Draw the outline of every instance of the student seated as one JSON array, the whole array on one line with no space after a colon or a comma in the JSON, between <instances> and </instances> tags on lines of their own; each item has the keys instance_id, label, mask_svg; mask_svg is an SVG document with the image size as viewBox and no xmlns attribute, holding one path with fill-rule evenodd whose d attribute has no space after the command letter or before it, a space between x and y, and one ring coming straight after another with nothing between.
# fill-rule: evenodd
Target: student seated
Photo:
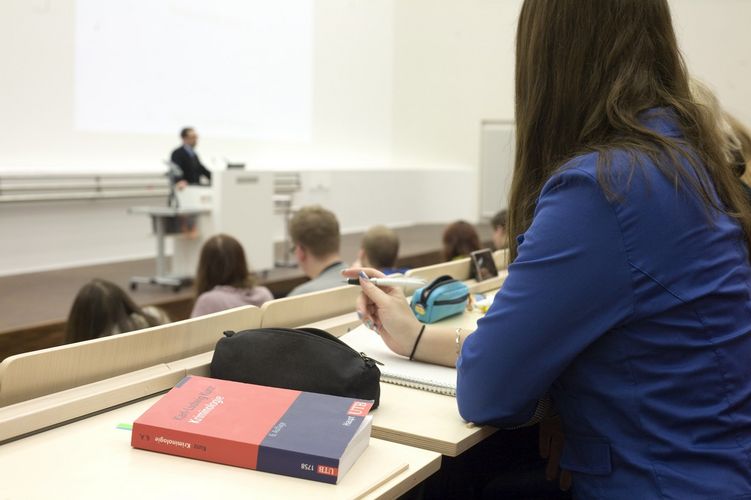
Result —
<instances>
[{"instance_id":1,"label":"student seated","mask_svg":"<svg viewBox=\"0 0 751 500\"><path fill-rule=\"evenodd\" d=\"M356 263L353 264L354 267L368 267L377 269L386 274L404 273L408 269L395 267L398 256L399 247L400 243L397 234L391 229L383 225L379 225L370 228L365 234L362 240Z\"/></svg>"},{"instance_id":2,"label":"student seated","mask_svg":"<svg viewBox=\"0 0 751 500\"><path fill-rule=\"evenodd\" d=\"M68 317L65 330L65 343L71 343L118 334L164 324L170 322L168 315L160 309L152 306L138 307L124 290L113 283L102 279L94 279L81 288L75 298Z\"/></svg>"},{"instance_id":3,"label":"student seated","mask_svg":"<svg viewBox=\"0 0 751 500\"><path fill-rule=\"evenodd\" d=\"M416 321L400 288L380 288L362 278L358 312L394 352L413 359L457 366L457 407L464 420L508 428L532 423L546 413L546 403L553 401L564 432L563 449L550 454L572 473L576 499L697 498L732 499L751 498L751 262L751 208L725 154L719 128L694 99L672 24L668 0L524 0L521 10L516 41L516 161L510 197L509 248L511 264L503 287L473 333L439 324L425 326ZM345 274L352 278L361 271L355 268ZM364 277L381 275L372 269Z\"/></svg>"},{"instance_id":4,"label":"student seated","mask_svg":"<svg viewBox=\"0 0 751 500\"><path fill-rule=\"evenodd\" d=\"M508 247L507 218L507 210L503 209L494 215L491 221L491 226L493 230L492 239L495 251L496 250L504 249Z\"/></svg>"},{"instance_id":5,"label":"student seated","mask_svg":"<svg viewBox=\"0 0 751 500\"><path fill-rule=\"evenodd\" d=\"M473 225L463 220L459 220L451 224L445 228L442 239L443 243L443 252L444 260L449 261L469 257L471 252L481 249L479 236Z\"/></svg>"},{"instance_id":6,"label":"student seated","mask_svg":"<svg viewBox=\"0 0 751 500\"><path fill-rule=\"evenodd\" d=\"M340 240L339 225L335 215L331 212L316 205L303 208L294 214L289 223L289 230L295 256L299 266L310 280L294 288L288 295L292 296L342 286L344 281L340 272L347 267L340 257Z\"/></svg>"},{"instance_id":7,"label":"student seated","mask_svg":"<svg viewBox=\"0 0 751 500\"><path fill-rule=\"evenodd\" d=\"M234 238L225 234L219 234L211 237L203 245L196 274L195 286L197 298L190 317L200 316L246 305L261 306L264 302L274 299L268 288L256 285L254 277L249 271L245 254L241 244Z\"/></svg>"}]
</instances>

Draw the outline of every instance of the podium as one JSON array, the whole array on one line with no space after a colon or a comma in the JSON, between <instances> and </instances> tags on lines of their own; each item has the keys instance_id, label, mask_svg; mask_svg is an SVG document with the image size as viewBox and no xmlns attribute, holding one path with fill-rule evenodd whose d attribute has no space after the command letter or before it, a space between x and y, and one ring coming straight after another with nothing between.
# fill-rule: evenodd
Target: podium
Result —
<instances>
[{"instance_id":1,"label":"podium","mask_svg":"<svg viewBox=\"0 0 751 500\"><path fill-rule=\"evenodd\" d=\"M219 172L214 177L214 201L212 215L215 233L225 233L237 239L244 248L249 268L258 271L272 269L274 265L274 253L273 174L269 172L257 172L232 169Z\"/></svg>"},{"instance_id":2,"label":"podium","mask_svg":"<svg viewBox=\"0 0 751 500\"><path fill-rule=\"evenodd\" d=\"M130 278L130 289L135 290L139 284L154 284L172 287L176 292L192 281L192 274L180 274L176 272L168 273L167 269L165 247L165 239L168 233L173 233L172 229L168 231L168 224L186 217L195 217L208 214L209 210L197 208L143 207L131 207L128 213L149 215L153 222L157 248L156 259L156 274L152 276L134 276Z\"/></svg>"},{"instance_id":3,"label":"podium","mask_svg":"<svg viewBox=\"0 0 751 500\"><path fill-rule=\"evenodd\" d=\"M151 277L135 276L130 279L131 289L136 289L139 284L146 283L171 286L176 292L191 282L195 274L203 243L214 234L223 233L232 236L242 244L250 267L256 271L273 268L273 181L271 172L255 172L235 170L213 172L213 184L209 186L189 186L176 193L179 208L161 207L132 207L128 212L148 214L153 220L157 246L156 275ZM178 232L167 231L167 225L176 217L194 217L194 224L190 231ZM167 272L165 241L167 236L173 237L172 268Z\"/></svg>"}]
</instances>

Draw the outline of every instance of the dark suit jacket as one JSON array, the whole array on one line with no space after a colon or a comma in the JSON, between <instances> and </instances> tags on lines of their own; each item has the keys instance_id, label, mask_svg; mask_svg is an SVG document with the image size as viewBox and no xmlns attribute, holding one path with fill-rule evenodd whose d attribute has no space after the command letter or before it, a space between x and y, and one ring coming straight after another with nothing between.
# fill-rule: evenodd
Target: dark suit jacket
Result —
<instances>
[{"instance_id":1,"label":"dark suit jacket","mask_svg":"<svg viewBox=\"0 0 751 500\"><path fill-rule=\"evenodd\" d=\"M190 155L186 149L181 146L174 150L171 155L171 161L177 165L183 173L175 181L186 180L190 185L199 184L199 180L201 175L205 176L211 180L211 173L200 161L197 155Z\"/></svg>"}]
</instances>

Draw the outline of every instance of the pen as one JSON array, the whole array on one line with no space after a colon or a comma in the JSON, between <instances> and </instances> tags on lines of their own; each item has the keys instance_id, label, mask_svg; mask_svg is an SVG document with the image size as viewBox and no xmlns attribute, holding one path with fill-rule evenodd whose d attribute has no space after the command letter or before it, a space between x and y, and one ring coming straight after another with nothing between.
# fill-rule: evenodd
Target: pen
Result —
<instances>
[{"instance_id":1,"label":"pen","mask_svg":"<svg viewBox=\"0 0 751 500\"><path fill-rule=\"evenodd\" d=\"M399 287L412 288L417 288L426 285L427 281L417 278L411 278L397 277L391 278L385 277L387 278L370 278L369 281L377 286ZM359 285L360 282L359 278L350 278L344 281L351 285Z\"/></svg>"}]
</instances>

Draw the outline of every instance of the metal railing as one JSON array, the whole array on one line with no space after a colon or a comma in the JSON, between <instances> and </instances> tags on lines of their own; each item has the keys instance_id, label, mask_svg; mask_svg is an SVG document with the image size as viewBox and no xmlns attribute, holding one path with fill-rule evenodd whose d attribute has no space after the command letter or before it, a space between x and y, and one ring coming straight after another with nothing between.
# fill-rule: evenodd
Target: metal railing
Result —
<instances>
[{"instance_id":1,"label":"metal railing","mask_svg":"<svg viewBox=\"0 0 751 500\"><path fill-rule=\"evenodd\" d=\"M168 179L165 175L157 173L87 174L67 174L45 175L13 174L0 174L0 203L36 202L78 200L115 199L154 197L165 198L169 195Z\"/></svg>"}]
</instances>

